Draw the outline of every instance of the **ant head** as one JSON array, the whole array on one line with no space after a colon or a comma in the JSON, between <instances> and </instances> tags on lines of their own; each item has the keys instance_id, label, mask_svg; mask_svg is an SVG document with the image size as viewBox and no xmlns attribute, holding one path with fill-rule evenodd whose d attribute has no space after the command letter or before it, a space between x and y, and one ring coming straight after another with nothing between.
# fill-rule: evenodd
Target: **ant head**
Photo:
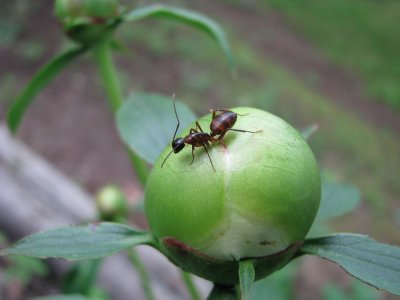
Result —
<instances>
[{"instance_id":1,"label":"ant head","mask_svg":"<svg viewBox=\"0 0 400 300\"><path fill-rule=\"evenodd\" d=\"M172 144L173 152L176 153L180 152L185 146L184 139L182 138L175 138L177 139L173 140Z\"/></svg>"}]
</instances>

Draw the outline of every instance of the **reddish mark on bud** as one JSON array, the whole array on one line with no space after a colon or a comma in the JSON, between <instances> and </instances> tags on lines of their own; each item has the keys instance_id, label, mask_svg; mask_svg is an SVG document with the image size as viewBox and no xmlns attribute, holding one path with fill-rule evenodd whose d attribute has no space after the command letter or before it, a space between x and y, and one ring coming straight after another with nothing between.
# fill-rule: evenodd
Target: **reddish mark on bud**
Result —
<instances>
[{"instance_id":1,"label":"reddish mark on bud","mask_svg":"<svg viewBox=\"0 0 400 300\"><path fill-rule=\"evenodd\" d=\"M162 240L165 246L171 250L177 253L179 252L181 256L192 256L201 257L208 260L214 260L210 257L209 257L195 248L189 246L173 237L166 237L162 239Z\"/></svg>"},{"instance_id":2,"label":"reddish mark on bud","mask_svg":"<svg viewBox=\"0 0 400 300\"><path fill-rule=\"evenodd\" d=\"M166 247L171 248L176 248L185 251L191 251L192 249L192 248L180 241L172 237L165 237L163 240L164 243Z\"/></svg>"}]
</instances>

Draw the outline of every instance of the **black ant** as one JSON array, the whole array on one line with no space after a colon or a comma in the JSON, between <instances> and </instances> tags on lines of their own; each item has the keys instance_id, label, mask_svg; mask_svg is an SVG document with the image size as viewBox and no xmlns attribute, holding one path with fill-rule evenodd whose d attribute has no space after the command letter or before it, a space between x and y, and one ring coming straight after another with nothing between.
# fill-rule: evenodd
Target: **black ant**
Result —
<instances>
[{"instance_id":1,"label":"black ant","mask_svg":"<svg viewBox=\"0 0 400 300\"><path fill-rule=\"evenodd\" d=\"M213 109L209 111L212 112L212 119L210 125L211 134L209 134L204 132L199 123L196 120L196 128L191 128L189 134L183 138L175 138L180 122L176 110L175 101L173 101L174 110L178 123L172 141L172 151L167 156L162 163L161 168L172 153L179 153L184 148L186 144L192 145L192 158L191 165L194 160L194 151L195 147L204 147L205 150L208 156L213 169L215 169L207 148L210 147L210 143L221 141L223 144L223 139L226 133L231 130L232 131L254 133L261 132L259 131L250 131L232 128L237 120L237 116L243 116L232 111L223 109ZM219 115L215 113L220 112Z\"/></svg>"},{"instance_id":2,"label":"black ant","mask_svg":"<svg viewBox=\"0 0 400 300\"><path fill-rule=\"evenodd\" d=\"M210 125L210 129L211 131L210 136L213 137L220 135L215 139L223 143L223 139L225 135L228 131L232 131L252 133L262 132L260 131L250 131L239 129L232 129L237 120L237 116L246 116L234 112L230 110L222 109L211 109L210 112L212 112L212 119ZM221 112L217 115L216 112Z\"/></svg>"},{"instance_id":3,"label":"black ant","mask_svg":"<svg viewBox=\"0 0 400 300\"><path fill-rule=\"evenodd\" d=\"M210 142L214 142L218 140L209 134L204 132L199 124L196 120L196 128L191 128L189 134L183 138L175 138L177 132L180 125L180 123L176 109L175 102L174 100L173 102L175 114L178 122L173 138L172 143L172 150L167 156L161 164L161 169L168 158L172 153L179 153L185 146L187 144L192 146L192 160L190 164L192 164L194 160L194 151L195 147L204 147L205 150L208 156L213 169L215 172L215 169L207 148L210 146Z\"/></svg>"}]
</instances>

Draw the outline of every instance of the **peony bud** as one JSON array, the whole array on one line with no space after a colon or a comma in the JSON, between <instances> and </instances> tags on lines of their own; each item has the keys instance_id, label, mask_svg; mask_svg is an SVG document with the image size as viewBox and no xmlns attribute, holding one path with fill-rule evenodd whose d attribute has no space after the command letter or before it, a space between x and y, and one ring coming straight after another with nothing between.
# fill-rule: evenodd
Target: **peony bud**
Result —
<instances>
[{"instance_id":1,"label":"peony bud","mask_svg":"<svg viewBox=\"0 0 400 300\"><path fill-rule=\"evenodd\" d=\"M89 44L96 41L118 22L118 18L120 14L119 0L56 0L55 5L55 11L56 15L61 22L68 36L69 36L76 41L83 44Z\"/></svg>"},{"instance_id":2,"label":"peony bud","mask_svg":"<svg viewBox=\"0 0 400 300\"><path fill-rule=\"evenodd\" d=\"M116 186L112 185L107 185L98 192L96 197L96 201L101 220L108 221L118 221L126 216L128 209L127 201L125 196L121 189Z\"/></svg>"},{"instance_id":3,"label":"peony bud","mask_svg":"<svg viewBox=\"0 0 400 300\"><path fill-rule=\"evenodd\" d=\"M150 174L146 188L145 209L149 224L156 239L160 242L160 246L173 262L188 271L205 278L221 284L237 284L237 261L244 259L254 259L257 279L263 277L286 264L301 245L315 218L319 205L321 193L321 184L319 170L313 154L308 145L297 131L280 118L261 110L243 107L231 109L240 115L232 128L260 132L252 133L228 131L224 139L225 146L218 142L212 144L209 153L215 167L214 171L207 155L203 148L195 148L195 161L190 165L192 157L190 144L177 154L172 154L161 169L161 163L172 148L165 149ZM200 126L208 133L211 120L211 114L199 119Z\"/></svg>"}]
</instances>

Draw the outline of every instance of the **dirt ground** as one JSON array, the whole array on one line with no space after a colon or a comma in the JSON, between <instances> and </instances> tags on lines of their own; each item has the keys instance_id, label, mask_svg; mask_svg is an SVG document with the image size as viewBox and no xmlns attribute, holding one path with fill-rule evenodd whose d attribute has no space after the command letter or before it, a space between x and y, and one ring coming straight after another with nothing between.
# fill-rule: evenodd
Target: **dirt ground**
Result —
<instances>
[{"instance_id":1,"label":"dirt ground","mask_svg":"<svg viewBox=\"0 0 400 300\"><path fill-rule=\"evenodd\" d=\"M22 140L68 175L93 192L110 181L125 186L132 185L138 189L130 165L116 131L92 64L88 59L81 59L79 64L74 64L61 74L40 96L28 113L18 136ZM316 49L311 42L303 37L278 13L271 11L261 11L256 13L228 6L216 1L198 1L193 3L207 14L217 19L220 15L240 22L232 21L233 26L232 31L258 48L266 57L275 59L301 78L311 73L317 74L319 79L317 85L321 92L347 109L362 117L365 121L400 132L400 118L386 106L370 99L365 95L362 82L352 73L333 64ZM52 15L51 0L43 0L33 17L34 23L24 29L20 39L38 37L46 43L46 56L38 62L23 65L12 48L0 49L0 69L12 72L23 82L27 82L40 65L57 50L60 43L59 33L60 29ZM179 85L178 79L171 75L168 80L152 80L160 83L151 87L154 92L168 90L170 86ZM251 34L253 27L268 27L265 37ZM318 279L321 274L315 273L315 278L303 279L304 285L314 284L321 285ZM171 73L171 63L159 66L158 74ZM4 107L0 107L0 119L4 119L5 113ZM330 273L333 277L343 273L341 270ZM118 61L129 68L129 61ZM313 299L306 292L302 299ZM315 263L311 262L306 268L313 268Z\"/></svg>"}]
</instances>

